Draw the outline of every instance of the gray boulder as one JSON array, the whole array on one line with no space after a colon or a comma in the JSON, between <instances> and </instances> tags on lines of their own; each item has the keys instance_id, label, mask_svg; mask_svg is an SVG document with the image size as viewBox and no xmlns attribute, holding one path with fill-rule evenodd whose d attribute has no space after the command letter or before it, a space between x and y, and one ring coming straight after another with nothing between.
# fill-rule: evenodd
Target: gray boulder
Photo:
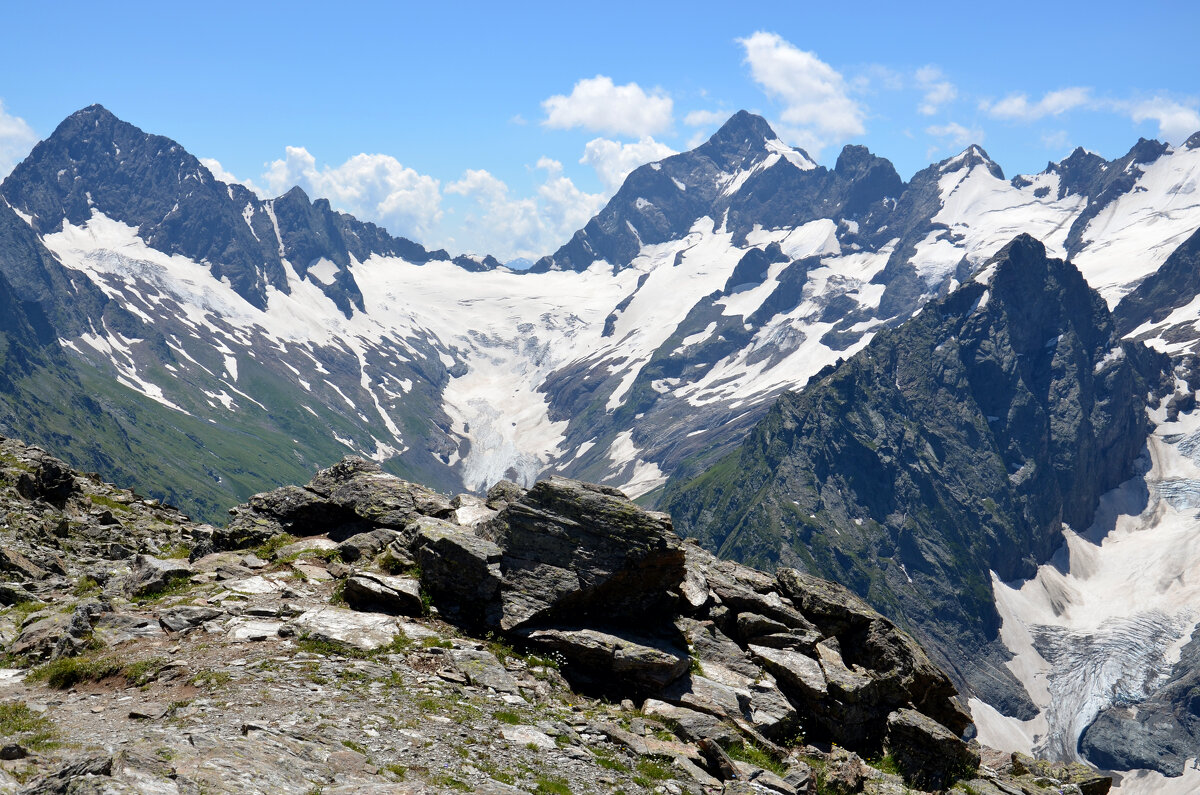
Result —
<instances>
[{"instance_id":1,"label":"gray boulder","mask_svg":"<svg viewBox=\"0 0 1200 795\"><path fill-rule=\"evenodd\" d=\"M488 651L473 649L452 649L446 652L456 670L464 676L471 685L483 688L490 688L498 692L519 695L520 689L516 681L495 655Z\"/></svg>"},{"instance_id":2,"label":"gray boulder","mask_svg":"<svg viewBox=\"0 0 1200 795\"><path fill-rule=\"evenodd\" d=\"M401 534L394 530L386 528L381 528L372 531L356 534L339 543L336 547L342 560L348 563L352 563L362 559L371 559L391 543L401 537Z\"/></svg>"},{"instance_id":3,"label":"gray boulder","mask_svg":"<svg viewBox=\"0 0 1200 795\"><path fill-rule=\"evenodd\" d=\"M756 569L719 559L697 545L689 544L684 546L687 557L688 580L696 588L701 581L711 598L727 609L729 622L726 631L745 640L736 624L736 617L743 613L756 616L781 627L807 634L817 634L817 629L801 610L782 593L776 579ZM756 634L763 634L763 628L752 622L746 625L746 629Z\"/></svg>"},{"instance_id":4,"label":"gray boulder","mask_svg":"<svg viewBox=\"0 0 1200 795\"><path fill-rule=\"evenodd\" d=\"M156 593L166 589L176 581L190 577L193 572L187 561L178 559L160 559L147 555L140 554L135 556L131 573L126 582L126 591L131 595L137 596Z\"/></svg>"},{"instance_id":5,"label":"gray boulder","mask_svg":"<svg viewBox=\"0 0 1200 795\"><path fill-rule=\"evenodd\" d=\"M799 703L812 705L828 698L828 686L823 668L817 660L800 653L789 650L769 648L751 645L750 650L758 662L767 670L774 675L786 693Z\"/></svg>"},{"instance_id":6,"label":"gray boulder","mask_svg":"<svg viewBox=\"0 0 1200 795\"><path fill-rule=\"evenodd\" d=\"M517 501L526 494L526 489L509 480L500 480L487 491L485 503L489 509L498 511Z\"/></svg>"},{"instance_id":7,"label":"gray boulder","mask_svg":"<svg viewBox=\"0 0 1200 795\"><path fill-rule=\"evenodd\" d=\"M670 616L676 599L672 594L684 577L684 552L667 515L642 509L617 490L558 477L540 481L522 497L509 505L481 531L490 534L504 553L500 564L504 579L500 628L507 631L542 623L565 621L577 626L635 620L643 624L648 616Z\"/></svg>"},{"instance_id":8,"label":"gray boulder","mask_svg":"<svg viewBox=\"0 0 1200 795\"><path fill-rule=\"evenodd\" d=\"M61 507L75 490L74 473L66 464L35 447L29 447L23 463L27 469L17 477L15 485L19 494L29 500L41 500Z\"/></svg>"},{"instance_id":9,"label":"gray boulder","mask_svg":"<svg viewBox=\"0 0 1200 795\"><path fill-rule=\"evenodd\" d=\"M626 634L615 634L592 629L538 629L524 634L533 646L561 655L567 662L572 678L608 690L618 687L623 690L658 690L681 676L688 671L689 659L686 652L663 640Z\"/></svg>"},{"instance_id":10,"label":"gray boulder","mask_svg":"<svg viewBox=\"0 0 1200 795\"><path fill-rule=\"evenodd\" d=\"M348 606L356 610L387 613L393 615L420 616L424 607L421 597L419 582L412 578L391 576L371 573L360 573L346 579L342 593Z\"/></svg>"},{"instance_id":11,"label":"gray boulder","mask_svg":"<svg viewBox=\"0 0 1200 795\"><path fill-rule=\"evenodd\" d=\"M421 570L421 584L443 615L469 626L495 625L499 619L498 595L501 585L500 561L503 553L499 546L475 535L470 530L436 519L424 518L416 521L414 545L416 558Z\"/></svg>"},{"instance_id":12,"label":"gray boulder","mask_svg":"<svg viewBox=\"0 0 1200 795\"><path fill-rule=\"evenodd\" d=\"M8 648L10 654L17 657L42 658L50 656L54 651L60 639L67 636L71 626L72 616L68 614L56 614L33 622L26 626Z\"/></svg>"},{"instance_id":13,"label":"gray boulder","mask_svg":"<svg viewBox=\"0 0 1200 795\"><path fill-rule=\"evenodd\" d=\"M666 721L681 739L693 743L707 737L726 747L740 741L741 735L728 723L709 714L685 707L676 706L657 699L646 699L642 706L642 710L645 714Z\"/></svg>"},{"instance_id":14,"label":"gray boulder","mask_svg":"<svg viewBox=\"0 0 1200 795\"><path fill-rule=\"evenodd\" d=\"M93 628L95 638L107 646L115 646L132 640L156 638L164 634L159 622L152 617L134 614L108 613L98 619Z\"/></svg>"},{"instance_id":15,"label":"gray boulder","mask_svg":"<svg viewBox=\"0 0 1200 795\"><path fill-rule=\"evenodd\" d=\"M946 728L930 718L914 710L901 708L887 717L887 747L905 779L914 786L928 790L949 788L957 779L973 776L979 767L980 759L979 753Z\"/></svg>"},{"instance_id":16,"label":"gray boulder","mask_svg":"<svg viewBox=\"0 0 1200 795\"><path fill-rule=\"evenodd\" d=\"M383 472L378 464L353 456L348 456L336 465L317 474L308 486L308 490L324 498L334 505L350 512L358 519L374 525L401 528L420 516L451 518L455 510L446 497L422 486L408 482Z\"/></svg>"},{"instance_id":17,"label":"gray boulder","mask_svg":"<svg viewBox=\"0 0 1200 795\"><path fill-rule=\"evenodd\" d=\"M170 632L185 632L200 626L223 615L221 610L208 607L189 605L185 605L166 610L159 614L159 622L164 629Z\"/></svg>"}]
</instances>

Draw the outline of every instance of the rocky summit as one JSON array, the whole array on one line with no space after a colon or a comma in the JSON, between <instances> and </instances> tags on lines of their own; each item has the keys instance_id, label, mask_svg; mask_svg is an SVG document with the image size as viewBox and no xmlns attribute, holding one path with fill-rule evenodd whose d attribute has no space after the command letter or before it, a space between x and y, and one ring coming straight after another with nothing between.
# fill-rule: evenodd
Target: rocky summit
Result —
<instances>
[{"instance_id":1,"label":"rocky summit","mask_svg":"<svg viewBox=\"0 0 1200 795\"><path fill-rule=\"evenodd\" d=\"M225 527L195 523L174 508L79 473L38 448L3 439L0 443L0 637L8 657L0 674L0 792L329 793L513 792L824 793L940 791L957 783L974 793L1107 792L1112 781L1091 771L980 748L950 680L907 634L839 585L785 568L772 575L723 560L676 536L668 516L640 508L615 489L555 477L525 489L503 482L483 497L441 495L383 472L373 463L349 457L307 483L260 494L234 509Z\"/></svg>"}]
</instances>

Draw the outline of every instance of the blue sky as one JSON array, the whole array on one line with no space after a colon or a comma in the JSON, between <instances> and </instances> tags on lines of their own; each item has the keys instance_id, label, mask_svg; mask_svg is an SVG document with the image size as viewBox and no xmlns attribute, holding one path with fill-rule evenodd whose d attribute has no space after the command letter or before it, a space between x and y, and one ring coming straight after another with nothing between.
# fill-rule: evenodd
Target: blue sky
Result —
<instances>
[{"instance_id":1,"label":"blue sky","mask_svg":"<svg viewBox=\"0 0 1200 795\"><path fill-rule=\"evenodd\" d=\"M630 167L698 143L738 108L763 113L786 142L804 147L829 166L845 143L861 143L893 161L904 178L931 162L980 142L1009 175L1038 170L1080 145L1111 158L1123 154L1141 136L1179 141L1200 128L1200 50L1195 44L1200 12L1186 3L923 3L916 11L896 3L467 3L442 5L398 3L74 3L9 5L4 12L6 34L0 53L0 175L70 113L96 101L147 131L168 135L227 175L272 196L296 184L348 211L433 247L494 253L502 258L548 254L603 205Z\"/></svg>"}]
</instances>

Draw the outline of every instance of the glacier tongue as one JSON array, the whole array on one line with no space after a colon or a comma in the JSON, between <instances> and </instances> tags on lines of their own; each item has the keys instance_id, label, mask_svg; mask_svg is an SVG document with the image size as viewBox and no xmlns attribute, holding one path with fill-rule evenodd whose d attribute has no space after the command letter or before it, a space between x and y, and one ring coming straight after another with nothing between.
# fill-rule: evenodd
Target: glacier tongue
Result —
<instances>
[{"instance_id":1,"label":"glacier tongue","mask_svg":"<svg viewBox=\"0 0 1200 795\"><path fill-rule=\"evenodd\" d=\"M993 577L994 598L1003 622L1000 637L1014 656L1009 667L1026 688L1040 713L1028 722L1006 717L973 698L971 705L982 743L1000 748L1045 754L1061 759L1077 759L1079 738L1100 711L1111 706L1135 708L1165 683L1200 618L1200 514L1200 468L1190 442L1200 428L1200 412L1168 422L1156 411L1157 426L1147 445L1147 471L1103 496L1094 525L1081 535L1064 527L1065 543L1053 562L1040 567L1034 579L1006 584ZM1193 792L1200 788L1200 771L1188 770L1186 788L1180 778L1166 778L1156 773L1128 777L1114 793Z\"/></svg>"}]
</instances>

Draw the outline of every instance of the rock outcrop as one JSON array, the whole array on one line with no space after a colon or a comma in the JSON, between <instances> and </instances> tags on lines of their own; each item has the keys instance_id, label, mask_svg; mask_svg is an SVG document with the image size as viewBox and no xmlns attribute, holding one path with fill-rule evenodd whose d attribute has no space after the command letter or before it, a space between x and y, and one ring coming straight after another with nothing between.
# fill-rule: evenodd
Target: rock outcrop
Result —
<instances>
[{"instance_id":1,"label":"rock outcrop","mask_svg":"<svg viewBox=\"0 0 1200 795\"><path fill-rule=\"evenodd\" d=\"M966 776L983 792L1008 780L978 764L980 750L963 739L968 723L948 678L893 624L842 587L784 568L774 576L717 558L674 534L669 517L640 508L615 490L558 478L477 500L444 498L351 458L321 472L307 485L253 496L222 529L195 524L166 507L73 473L40 451L3 440L0 497L10 517L0 536L5 561L0 637L11 659L32 667L24 677L0 677L0 740L13 746L0 755L0 791L17 791L17 776L30 782L28 791L296 792L625 791L810 794L820 791L888 793L910 786L941 789ZM22 475L41 470L70 474L32 500L19 485ZM866 763L887 754L905 778Z\"/></svg>"}]
</instances>

